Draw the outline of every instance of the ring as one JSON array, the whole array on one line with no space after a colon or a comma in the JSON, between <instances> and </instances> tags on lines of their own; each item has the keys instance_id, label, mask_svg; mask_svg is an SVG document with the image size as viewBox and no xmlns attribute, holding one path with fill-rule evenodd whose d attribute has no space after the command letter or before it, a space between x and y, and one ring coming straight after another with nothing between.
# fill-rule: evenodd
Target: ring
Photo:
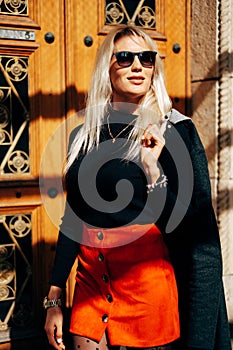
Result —
<instances>
[{"instance_id":1,"label":"ring","mask_svg":"<svg viewBox=\"0 0 233 350\"><path fill-rule=\"evenodd\" d=\"M141 139L141 144L143 147L154 148L157 144L158 143L156 139L152 137L148 139L143 136Z\"/></svg>"}]
</instances>

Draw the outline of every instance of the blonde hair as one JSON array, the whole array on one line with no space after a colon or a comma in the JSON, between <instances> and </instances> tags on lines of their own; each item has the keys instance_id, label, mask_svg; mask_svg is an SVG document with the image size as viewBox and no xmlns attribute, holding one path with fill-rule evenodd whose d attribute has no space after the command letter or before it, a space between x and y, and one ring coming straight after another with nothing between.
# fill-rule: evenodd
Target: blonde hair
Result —
<instances>
[{"instance_id":1,"label":"blonde hair","mask_svg":"<svg viewBox=\"0 0 233 350\"><path fill-rule=\"evenodd\" d=\"M154 40L142 30L136 27L128 26L113 29L106 37L98 51L87 98L84 123L77 134L70 148L67 161L65 167L65 173L66 173L80 152L89 152L94 146L98 147L101 127L103 123L103 120L108 111L112 96L112 89L109 72L110 64L114 48L114 44L121 38L125 36L130 36L139 37L144 40L150 50L157 51L157 46ZM155 66L150 89L146 94L140 104L139 113L142 118L138 118L128 137L137 142L132 142L127 154L124 156L128 159L133 159L137 157L139 153L138 143L142 135L142 130L150 123L158 123L158 119L167 114L171 109L171 101L168 95L165 85L162 60L157 53Z\"/></svg>"}]
</instances>

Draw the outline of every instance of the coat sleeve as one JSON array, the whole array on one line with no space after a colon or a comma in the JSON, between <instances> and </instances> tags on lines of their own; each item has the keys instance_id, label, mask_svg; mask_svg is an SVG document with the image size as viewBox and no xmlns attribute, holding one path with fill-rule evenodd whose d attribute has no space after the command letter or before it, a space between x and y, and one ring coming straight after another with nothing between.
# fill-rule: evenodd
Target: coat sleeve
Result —
<instances>
[{"instance_id":1,"label":"coat sleeve","mask_svg":"<svg viewBox=\"0 0 233 350\"><path fill-rule=\"evenodd\" d=\"M225 302L222 283L222 260L219 234L215 215L212 204L211 190L207 159L203 145L192 121L186 121L177 124L168 136L168 148L173 154L161 160L164 172L168 177L167 199L161 221L166 231L166 225L173 211L177 210L176 216L182 212L179 223L169 233L164 235L166 241L168 245L172 261L175 269L179 293L179 300L181 327L181 340L190 347L211 349L215 348L216 333L219 326L218 321L220 313L224 314L223 326L226 331L228 322L226 314ZM176 151L171 147L174 142L174 137L181 137L183 145L186 149L189 156L186 159L186 151L181 155L179 148L175 147ZM180 186L184 186L188 192L188 197L179 195ZM227 340L225 344L229 344L228 334L224 333ZM180 165L173 160L177 156L175 160L180 161ZM186 176L182 177L182 168ZM191 178L186 178L189 173ZM190 167L190 173L186 170ZM228 346L222 347L228 350Z\"/></svg>"},{"instance_id":2,"label":"coat sleeve","mask_svg":"<svg viewBox=\"0 0 233 350\"><path fill-rule=\"evenodd\" d=\"M205 151L199 136L193 123L190 119L174 125L170 124L165 135L166 145L159 159L159 163L162 173L168 177L168 184L166 188L157 187L151 194L151 202L153 202L155 207L164 202L163 209L157 223L163 233L171 233L181 224L195 222L199 218L199 214L207 212L212 208L211 188L207 160ZM166 199L162 201L165 195Z\"/></svg>"}]
</instances>

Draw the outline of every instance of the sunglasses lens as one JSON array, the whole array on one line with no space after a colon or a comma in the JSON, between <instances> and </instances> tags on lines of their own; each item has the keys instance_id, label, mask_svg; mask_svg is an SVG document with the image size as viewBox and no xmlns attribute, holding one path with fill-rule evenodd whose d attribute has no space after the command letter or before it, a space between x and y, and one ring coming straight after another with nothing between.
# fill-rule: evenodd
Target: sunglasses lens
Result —
<instances>
[{"instance_id":1,"label":"sunglasses lens","mask_svg":"<svg viewBox=\"0 0 233 350\"><path fill-rule=\"evenodd\" d=\"M123 52L118 52L115 54L117 61L117 62L119 66L127 67L129 66L133 63L134 57L133 53L128 51L121 51Z\"/></svg>"},{"instance_id":2,"label":"sunglasses lens","mask_svg":"<svg viewBox=\"0 0 233 350\"><path fill-rule=\"evenodd\" d=\"M145 51L140 53L139 54L139 59L142 65L146 67L150 67L154 65L155 63L155 57L156 53L152 51Z\"/></svg>"},{"instance_id":3,"label":"sunglasses lens","mask_svg":"<svg viewBox=\"0 0 233 350\"><path fill-rule=\"evenodd\" d=\"M132 52L128 51L123 51L119 52L116 52L115 54L117 61L118 65L124 67L128 67L132 65L133 64L135 55L137 55L139 59L142 66L147 67L152 67L155 63L156 52L152 51L145 51L137 53Z\"/></svg>"}]
</instances>

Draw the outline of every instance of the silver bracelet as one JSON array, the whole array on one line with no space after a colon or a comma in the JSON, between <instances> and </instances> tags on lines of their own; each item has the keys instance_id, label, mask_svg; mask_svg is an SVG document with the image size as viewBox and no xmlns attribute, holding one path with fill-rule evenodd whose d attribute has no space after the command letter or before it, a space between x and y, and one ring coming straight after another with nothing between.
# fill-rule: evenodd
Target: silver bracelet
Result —
<instances>
[{"instance_id":1,"label":"silver bracelet","mask_svg":"<svg viewBox=\"0 0 233 350\"><path fill-rule=\"evenodd\" d=\"M43 301L43 307L45 310L49 308L57 307L61 307L62 306L62 302L61 298L55 299L48 299L48 297L46 296Z\"/></svg>"},{"instance_id":2,"label":"silver bracelet","mask_svg":"<svg viewBox=\"0 0 233 350\"><path fill-rule=\"evenodd\" d=\"M163 173L162 178L160 181L153 182L155 183L149 184L147 186L147 193L151 193L154 189L154 188L158 187L162 188L163 187L167 187L168 182L167 175L166 177Z\"/></svg>"}]
</instances>

